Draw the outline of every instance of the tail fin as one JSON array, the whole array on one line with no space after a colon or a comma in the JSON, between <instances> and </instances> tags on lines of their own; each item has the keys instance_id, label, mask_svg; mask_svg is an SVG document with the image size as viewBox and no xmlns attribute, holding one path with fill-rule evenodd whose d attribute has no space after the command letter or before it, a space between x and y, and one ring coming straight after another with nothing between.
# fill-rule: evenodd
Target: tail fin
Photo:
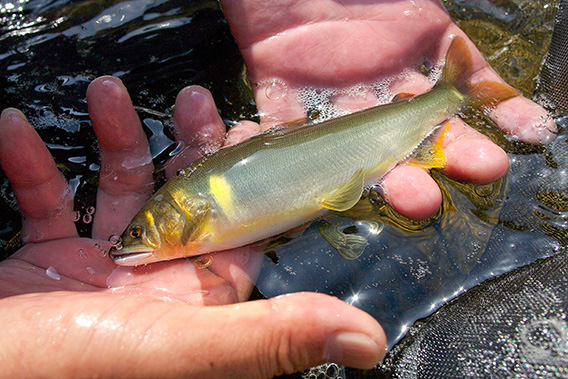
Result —
<instances>
[{"instance_id":1,"label":"tail fin","mask_svg":"<svg viewBox=\"0 0 568 379\"><path fill-rule=\"evenodd\" d=\"M519 95L518 91L506 84L497 82L483 81L476 83L470 83L470 79L473 72L472 59L471 54L464 39L460 37L455 37L452 42L447 53L445 67L442 76L442 80L454 84L455 88L468 98L469 104L475 107L497 103Z\"/></svg>"}]
</instances>

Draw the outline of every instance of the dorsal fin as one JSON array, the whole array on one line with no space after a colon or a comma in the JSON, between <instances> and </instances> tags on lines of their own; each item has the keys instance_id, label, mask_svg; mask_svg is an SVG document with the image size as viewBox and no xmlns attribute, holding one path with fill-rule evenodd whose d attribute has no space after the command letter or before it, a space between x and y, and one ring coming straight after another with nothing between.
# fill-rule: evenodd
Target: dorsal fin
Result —
<instances>
[{"instance_id":1,"label":"dorsal fin","mask_svg":"<svg viewBox=\"0 0 568 379\"><path fill-rule=\"evenodd\" d=\"M292 129L294 129L312 124L312 120L310 118L306 117L302 117L294 119L293 119L278 125L277 128Z\"/></svg>"},{"instance_id":2,"label":"dorsal fin","mask_svg":"<svg viewBox=\"0 0 568 379\"><path fill-rule=\"evenodd\" d=\"M403 101L411 99L416 96L416 94L405 92L400 92L393 97L392 101L393 103L396 102Z\"/></svg>"}]
</instances>

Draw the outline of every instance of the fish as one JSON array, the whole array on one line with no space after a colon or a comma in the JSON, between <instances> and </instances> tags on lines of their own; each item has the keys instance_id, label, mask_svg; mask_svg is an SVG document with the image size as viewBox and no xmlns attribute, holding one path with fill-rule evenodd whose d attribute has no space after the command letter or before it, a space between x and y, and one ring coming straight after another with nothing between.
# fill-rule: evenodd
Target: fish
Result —
<instances>
[{"instance_id":1,"label":"fish","mask_svg":"<svg viewBox=\"0 0 568 379\"><path fill-rule=\"evenodd\" d=\"M448 120L469 106L480 106L497 103L518 95L518 91L503 83L484 81L471 84L472 60L465 39L455 36L448 50L441 79L426 93L385 104L312 125L304 125L298 120L274 128L233 146L222 148L195 161L172 178L147 201L122 234L119 245L111 249L110 254L117 265L132 266L226 250L261 241L317 219L330 211L342 212L350 209L360 200L365 188L371 187L398 164L404 162L431 168L445 166L445 158L442 148L444 130L432 140L439 128L450 125ZM339 250L347 258L358 257L366 245L345 240ZM324 233L325 239L333 245L333 233Z\"/></svg>"}]
</instances>

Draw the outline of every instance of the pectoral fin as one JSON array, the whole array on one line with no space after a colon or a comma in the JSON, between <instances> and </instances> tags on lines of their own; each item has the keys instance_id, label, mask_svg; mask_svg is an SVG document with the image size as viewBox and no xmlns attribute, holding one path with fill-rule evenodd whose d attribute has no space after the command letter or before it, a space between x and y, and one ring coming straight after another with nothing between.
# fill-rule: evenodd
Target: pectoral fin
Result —
<instances>
[{"instance_id":1,"label":"pectoral fin","mask_svg":"<svg viewBox=\"0 0 568 379\"><path fill-rule=\"evenodd\" d=\"M446 157L442 148L445 136L448 130L450 125L449 121L446 121L442 126L433 140L424 141L415 151L413 157L408 160L406 164L427 168L440 168L445 166L446 162Z\"/></svg>"},{"instance_id":2,"label":"pectoral fin","mask_svg":"<svg viewBox=\"0 0 568 379\"><path fill-rule=\"evenodd\" d=\"M321 221L317 225L319 231L322 236L344 259L351 260L357 259L363 252L368 243L366 238L355 234L346 234L341 231L341 225L336 223L330 223L325 221Z\"/></svg>"},{"instance_id":3,"label":"pectoral fin","mask_svg":"<svg viewBox=\"0 0 568 379\"><path fill-rule=\"evenodd\" d=\"M373 221L358 221L351 225L347 226L340 222L330 222L322 220L317 223L318 229L323 238L345 259L350 260L356 259L361 255L368 244L368 238L374 238L381 233L384 228L384 223Z\"/></svg>"},{"instance_id":4,"label":"pectoral fin","mask_svg":"<svg viewBox=\"0 0 568 379\"><path fill-rule=\"evenodd\" d=\"M364 173L362 168L353 174L353 176L345 183L335 188L325 195L320 203L322 207L335 211L345 211L353 207L360 199L364 188Z\"/></svg>"}]
</instances>

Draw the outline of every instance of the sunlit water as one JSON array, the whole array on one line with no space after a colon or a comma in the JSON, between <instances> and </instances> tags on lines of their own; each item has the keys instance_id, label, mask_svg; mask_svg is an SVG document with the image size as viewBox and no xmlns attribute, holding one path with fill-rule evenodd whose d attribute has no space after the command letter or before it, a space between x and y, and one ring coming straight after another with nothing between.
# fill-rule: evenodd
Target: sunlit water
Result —
<instances>
[{"instance_id":1,"label":"sunlit water","mask_svg":"<svg viewBox=\"0 0 568 379\"><path fill-rule=\"evenodd\" d=\"M171 135L170 117L176 93L187 84L198 84L210 89L227 124L239 119L254 117L255 110L250 91L242 77L242 61L216 1L137 0L133 1L41 1L13 0L0 3L0 68L4 74L0 78L0 106L16 106L23 110L41 135L76 194L76 221L82 234L87 236L92 217L99 165L95 138L91 128L84 97L88 83L97 76L108 74L119 76L128 88L148 134L157 170L156 181L164 181L160 167L176 148ZM391 347L415 320L429 315L447 301L488 278L556 253L566 246L568 239L568 213L566 135L562 134L551 146L530 146L508 138L477 115L471 115L470 123L489 136L510 154L511 171L502 181L486 186L465 185L434 174L444 193L443 209L437 217L424 223L413 223L397 216L373 192L348 214L352 217L332 215L333 220L369 238L369 245L360 259L345 261L325 242L315 225L268 250L257 286L261 294L267 297L295 291L314 291L332 294L370 313L384 326ZM530 97L534 94L539 70L547 49L554 19L555 2L466 0L445 3L453 16L478 45L490 62L506 80ZM8 254L15 250L21 225L11 189L2 172L0 187L2 215L0 221L0 247ZM326 95L316 99L308 88L302 95L308 102L307 109L327 115ZM386 226L376 235L357 220L373 220ZM57 279L57 269L50 266L48 276Z\"/></svg>"}]
</instances>

